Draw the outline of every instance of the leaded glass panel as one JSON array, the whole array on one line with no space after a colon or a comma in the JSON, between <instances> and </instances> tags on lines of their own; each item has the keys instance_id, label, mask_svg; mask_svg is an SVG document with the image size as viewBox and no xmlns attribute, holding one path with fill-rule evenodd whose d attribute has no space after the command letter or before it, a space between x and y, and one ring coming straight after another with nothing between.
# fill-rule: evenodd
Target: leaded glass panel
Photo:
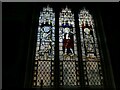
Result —
<instances>
[{"instance_id":1,"label":"leaded glass panel","mask_svg":"<svg viewBox=\"0 0 120 90\"><path fill-rule=\"evenodd\" d=\"M99 53L98 44L96 36L96 31L94 29L94 24L95 26L91 13L90 15L89 11L84 8L84 9L80 11L79 16L79 20L80 34L81 42L82 58L84 70L85 82L86 85L102 85L103 83L103 76L102 74L100 60L101 60L100 57Z\"/></svg>"},{"instance_id":2,"label":"leaded glass panel","mask_svg":"<svg viewBox=\"0 0 120 90\"><path fill-rule=\"evenodd\" d=\"M33 86L38 86L38 87L42 85L42 86L46 87L47 86L51 86L55 84L53 84L54 76L54 55L55 39L55 12L54 14L53 9L48 6L45 9L44 7L42 12L40 12L39 23L37 37L36 49L35 58L35 71L34 69L35 74L34 75L34 79Z\"/></svg>"}]
</instances>

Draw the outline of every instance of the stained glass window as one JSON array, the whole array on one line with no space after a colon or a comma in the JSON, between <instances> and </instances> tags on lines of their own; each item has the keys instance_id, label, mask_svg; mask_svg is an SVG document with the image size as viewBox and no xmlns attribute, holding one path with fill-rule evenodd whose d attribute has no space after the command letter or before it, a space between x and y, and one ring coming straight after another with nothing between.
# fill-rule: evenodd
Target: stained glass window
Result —
<instances>
[{"instance_id":1,"label":"stained glass window","mask_svg":"<svg viewBox=\"0 0 120 90\"><path fill-rule=\"evenodd\" d=\"M101 69L101 65L100 60L101 60L99 52L97 39L96 36L96 32L94 28L95 25L94 22L92 15L89 12L89 11L84 8L84 9L80 11L79 16L79 22L80 32L81 44L82 54L82 58L84 70L85 81L85 85L100 85L100 87L103 83L103 75Z\"/></svg>"},{"instance_id":2,"label":"stained glass window","mask_svg":"<svg viewBox=\"0 0 120 90\"><path fill-rule=\"evenodd\" d=\"M60 85L69 86L73 86L80 85L79 78L78 62L77 47L76 35L75 28L75 22L74 15L71 10L66 7L64 10L63 8L61 13L60 11L59 22L59 51L60 67Z\"/></svg>"},{"instance_id":3,"label":"stained glass window","mask_svg":"<svg viewBox=\"0 0 120 90\"><path fill-rule=\"evenodd\" d=\"M78 15L79 23L79 27L75 27L75 22L74 13L68 8L67 7L63 9L62 10L59 14L59 36L56 37L59 37L59 57L58 56L59 61L56 58L55 62L59 62L59 70L54 70L55 64L54 66L54 61L55 57L57 58L54 53L55 53L55 14L53 11L53 9L48 6L42 9L44 10L40 12L39 20L39 24L38 28L37 37L36 47L34 68L33 77L33 86L36 87L40 87L41 85L44 87L54 86L54 82L58 80L54 80L55 75L53 71L59 72L59 85L62 86L80 86L80 87L85 84L87 86L92 86L90 85L97 86L95 85L102 86L103 84L103 75L101 65L101 58L99 52L98 41L96 35L95 24L92 16L89 12L89 11L84 8L85 9L82 9ZM76 29L79 32L79 29L75 28L80 28L80 41L81 45L76 45L78 44L77 40L78 33L76 33ZM78 51L77 47L79 48L80 46L81 50L80 55L78 55ZM82 60L81 61L77 58L82 58ZM84 78L85 79L80 79L80 78ZM56 46L56 50L57 48L58 46ZM83 71L82 69L81 67L83 67ZM82 83L85 82L84 84Z\"/></svg>"},{"instance_id":4,"label":"stained glass window","mask_svg":"<svg viewBox=\"0 0 120 90\"><path fill-rule=\"evenodd\" d=\"M54 14L53 9L48 6L45 9L44 7L42 12L40 12L39 21L39 23L37 37L36 49L35 62L34 73L34 77L33 86L41 86L41 85L45 87L47 86L51 86L55 84L53 83L54 77L54 71L53 73L54 69L54 55L55 39L55 12Z\"/></svg>"}]
</instances>

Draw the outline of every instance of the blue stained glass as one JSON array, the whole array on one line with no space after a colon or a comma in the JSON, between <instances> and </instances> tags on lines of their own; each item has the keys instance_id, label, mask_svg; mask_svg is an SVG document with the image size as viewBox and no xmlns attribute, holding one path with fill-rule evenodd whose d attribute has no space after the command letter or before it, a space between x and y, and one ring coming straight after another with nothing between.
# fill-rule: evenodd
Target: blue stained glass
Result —
<instances>
[{"instance_id":1,"label":"blue stained glass","mask_svg":"<svg viewBox=\"0 0 120 90\"><path fill-rule=\"evenodd\" d=\"M50 27L44 27L44 31L47 32L50 30Z\"/></svg>"},{"instance_id":2,"label":"blue stained glass","mask_svg":"<svg viewBox=\"0 0 120 90\"><path fill-rule=\"evenodd\" d=\"M66 24L62 24L63 29L64 28L69 27L67 28L72 28L72 27L71 23L70 26L67 22Z\"/></svg>"}]
</instances>

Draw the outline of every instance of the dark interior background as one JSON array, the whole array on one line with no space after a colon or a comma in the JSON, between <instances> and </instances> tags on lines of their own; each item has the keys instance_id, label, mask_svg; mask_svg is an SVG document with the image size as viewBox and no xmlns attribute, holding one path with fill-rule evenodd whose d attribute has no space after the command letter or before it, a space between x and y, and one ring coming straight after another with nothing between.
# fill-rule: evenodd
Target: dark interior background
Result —
<instances>
[{"instance_id":1,"label":"dark interior background","mask_svg":"<svg viewBox=\"0 0 120 90\"><path fill-rule=\"evenodd\" d=\"M10 2L8 3L2 3L2 21L3 45L3 68L3 82L2 80L3 88L22 88L24 87L24 83L26 68L27 57L28 47L29 40L31 27L32 23L32 15L35 9L43 9L40 7L47 5L47 3L14 3ZM80 5L83 6L88 6L93 8L97 8L101 13L104 29L106 37L107 45L109 50L111 61L113 72L115 83L115 84L117 88L119 87L120 89L120 72L119 67L120 69L119 56L120 46L119 41L120 43L119 37L120 39L119 30L119 14L119 3L74 3L74 5L76 5L76 7ZM59 7L66 5L67 3L53 3L53 7L56 7L55 4L57 4L57 7ZM73 4L73 3L68 3L72 8Z\"/></svg>"}]
</instances>

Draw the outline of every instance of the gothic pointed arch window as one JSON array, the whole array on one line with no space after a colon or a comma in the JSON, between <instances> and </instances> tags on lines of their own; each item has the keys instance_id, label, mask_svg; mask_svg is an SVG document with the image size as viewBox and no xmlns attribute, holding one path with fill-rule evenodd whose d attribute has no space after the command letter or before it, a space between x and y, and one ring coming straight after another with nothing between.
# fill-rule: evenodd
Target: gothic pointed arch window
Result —
<instances>
[{"instance_id":1,"label":"gothic pointed arch window","mask_svg":"<svg viewBox=\"0 0 120 90\"><path fill-rule=\"evenodd\" d=\"M53 68L54 70L54 55L55 39L55 12L54 14L53 9L48 6L42 9L44 10L41 13L40 11L39 22L37 37L36 51L35 60L34 74L34 78L33 85L37 87L42 86L40 85L44 86L44 87L53 85L54 76L53 78L54 73Z\"/></svg>"},{"instance_id":2,"label":"gothic pointed arch window","mask_svg":"<svg viewBox=\"0 0 120 90\"><path fill-rule=\"evenodd\" d=\"M94 29L95 24L91 14L90 15L89 11L84 8L85 9L81 10L78 16L79 16L79 22L80 34L81 42L82 58L84 70L85 84L86 85L98 85L102 86L103 84L103 75L101 69L101 65L100 60L101 60L98 47L98 43L97 41L95 27Z\"/></svg>"},{"instance_id":3,"label":"gothic pointed arch window","mask_svg":"<svg viewBox=\"0 0 120 90\"><path fill-rule=\"evenodd\" d=\"M89 11L84 8L79 11L76 12L66 6L66 8L61 8L61 10L59 11L48 6L43 8L42 12L41 10L40 12L39 21L39 25L37 31L37 39L35 53L34 67L32 81L32 86L35 87L56 87L57 85L61 87L72 87L74 88L79 87L77 88L86 87L104 87L105 82L104 81L105 77L103 73L103 68L102 64L103 56L101 56L101 53L99 45L100 43L97 37L96 23L95 23L92 15ZM55 14L55 10L59 13Z\"/></svg>"},{"instance_id":4,"label":"gothic pointed arch window","mask_svg":"<svg viewBox=\"0 0 120 90\"><path fill-rule=\"evenodd\" d=\"M73 86L80 85L79 79L78 66L78 62L77 47L76 35L75 26L75 22L74 15L71 10L66 7L65 9L62 9L61 13L60 11L59 24L59 52L60 68L60 85L65 86Z\"/></svg>"}]
</instances>

